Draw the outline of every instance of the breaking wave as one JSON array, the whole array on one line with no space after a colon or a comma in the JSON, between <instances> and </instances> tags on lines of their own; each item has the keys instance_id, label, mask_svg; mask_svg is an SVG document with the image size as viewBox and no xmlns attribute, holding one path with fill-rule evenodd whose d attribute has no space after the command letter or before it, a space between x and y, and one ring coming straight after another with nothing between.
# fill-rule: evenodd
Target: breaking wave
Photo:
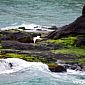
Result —
<instances>
[{"instance_id":1,"label":"breaking wave","mask_svg":"<svg viewBox=\"0 0 85 85\"><path fill-rule=\"evenodd\" d=\"M67 72L63 73L56 73L52 72L49 70L47 65L40 62L28 62L24 60L16 58L8 58L6 59L0 59L0 76L3 76L1 77L0 78L0 84L3 85L15 85L19 84L24 85L30 84L29 85L33 84L34 85L34 84L37 85L39 82L40 84L41 85L53 85L51 84L56 85L75 85L73 84L78 85L85 85L85 72L83 72L71 70L68 69ZM1 83L2 82L4 83ZM9 82L11 83L8 83Z\"/></svg>"}]
</instances>

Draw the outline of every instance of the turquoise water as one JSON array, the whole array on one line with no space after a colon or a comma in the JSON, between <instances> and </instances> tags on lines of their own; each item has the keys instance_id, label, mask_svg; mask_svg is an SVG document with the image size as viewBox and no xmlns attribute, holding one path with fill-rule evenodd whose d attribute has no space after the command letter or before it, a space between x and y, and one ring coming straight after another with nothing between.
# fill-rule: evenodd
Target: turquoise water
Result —
<instances>
[{"instance_id":1,"label":"turquoise water","mask_svg":"<svg viewBox=\"0 0 85 85\"><path fill-rule=\"evenodd\" d=\"M67 70L67 72L65 73L56 73L50 72L47 65L39 62L27 62L23 60L15 58L10 58L8 59L0 59L0 85L85 85L85 72L81 72L72 70ZM12 63L12 68L10 68L9 63Z\"/></svg>"},{"instance_id":2,"label":"turquoise water","mask_svg":"<svg viewBox=\"0 0 85 85\"><path fill-rule=\"evenodd\" d=\"M0 75L0 85L85 85L85 75L82 75L82 76L78 74L67 74L63 73L59 74L60 73L56 74L58 73L49 73L51 72L45 73L37 70L36 72L32 70L31 71L27 70L29 71L15 73L11 74L6 75L8 74Z\"/></svg>"},{"instance_id":3,"label":"turquoise water","mask_svg":"<svg viewBox=\"0 0 85 85\"><path fill-rule=\"evenodd\" d=\"M84 4L85 0L0 0L0 28L1 28L9 26L13 26L20 25L24 23L25 24L35 24L45 26L49 26L53 25L60 26L68 24L73 21L79 16L81 15L81 11Z\"/></svg>"}]
</instances>

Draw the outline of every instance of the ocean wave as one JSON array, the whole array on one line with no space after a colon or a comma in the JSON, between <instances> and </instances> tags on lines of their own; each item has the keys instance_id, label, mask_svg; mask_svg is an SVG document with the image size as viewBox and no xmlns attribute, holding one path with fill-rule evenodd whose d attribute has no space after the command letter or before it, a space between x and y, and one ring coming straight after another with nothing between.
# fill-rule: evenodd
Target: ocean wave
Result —
<instances>
[{"instance_id":1,"label":"ocean wave","mask_svg":"<svg viewBox=\"0 0 85 85\"><path fill-rule=\"evenodd\" d=\"M22 71L26 69L29 70L37 69L41 71L47 70L46 71L48 70L48 66L47 65L40 62L28 62L24 60L16 58L8 58L6 59L0 59L0 74L6 73L10 74L9 73L19 72L18 71L22 70Z\"/></svg>"},{"instance_id":2,"label":"ocean wave","mask_svg":"<svg viewBox=\"0 0 85 85\"><path fill-rule=\"evenodd\" d=\"M0 28L0 30L6 30L15 29L23 31L24 30L18 28L20 27L24 27L26 29L24 31L29 32L42 32L40 31L44 32L55 31L51 29L47 29L51 27L49 26L44 26L33 24L26 24L24 23L19 25L16 23L15 23L10 26L4 27L5 28Z\"/></svg>"},{"instance_id":3,"label":"ocean wave","mask_svg":"<svg viewBox=\"0 0 85 85\"><path fill-rule=\"evenodd\" d=\"M85 83L85 79L84 75L85 77L85 72L83 72L72 70L67 70L67 72L63 73L58 73L52 72L49 70L47 65L40 62L28 62L24 60L16 58L9 58L5 59L0 59L0 76L1 74L5 74L10 75L8 74L12 75L11 78L12 76L16 77L17 75L18 78L17 74L18 75L21 76L23 76L21 75L28 77L26 78L31 78L27 80L29 80L34 77L35 77L36 80L36 76L39 77L37 76L41 77L40 76L43 78L48 78L46 81L50 80L48 79L54 80L51 82L55 82L59 85L62 83L73 85L73 84L78 85L76 84L80 85L84 85ZM57 83L60 82L60 84ZM15 74L16 76L15 76L14 76ZM19 78L20 80L20 77Z\"/></svg>"}]
</instances>

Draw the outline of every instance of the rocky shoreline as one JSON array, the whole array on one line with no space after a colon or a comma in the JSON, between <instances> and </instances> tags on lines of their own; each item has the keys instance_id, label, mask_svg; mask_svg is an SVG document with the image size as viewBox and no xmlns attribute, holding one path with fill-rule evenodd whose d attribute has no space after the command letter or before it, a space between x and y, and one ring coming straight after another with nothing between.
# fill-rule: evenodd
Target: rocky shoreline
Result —
<instances>
[{"instance_id":1,"label":"rocky shoreline","mask_svg":"<svg viewBox=\"0 0 85 85\"><path fill-rule=\"evenodd\" d=\"M33 35L39 35L39 34L36 34L35 33L32 35L29 33L29 35L31 36L31 39L29 40L29 38L27 38L28 40L26 40L26 38L24 38L24 36L26 37L26 35L24 35L24 33L27 34L25 31L22 36L22 32L19 32L19 35L18 32L15 31L15 32L13 32L13 35L12 32L10 32L10 30L8 31L8 33L6 32L5 34L2 32L3 33L2 36L0 37L0 40L1 40L1 46L2 48L1 48L1 53L0 53L1 56L0 57L2 56L2 58L9 58L10 56L7 56L7 54L19 54L19 55L27 55L27 56L31 56L35 58L38 58L38 59L40 58L45 60L40 60L40 62L43 62L45 63L48 64L49 68L52 72L66 72L67 71L67 69L72 69L73 70L85 71L85 67L83 65L79 65L77 62L66 62L64 64L58 65L58 63L56 63L58 60L72 61L72 60L76 60L77 57L79 58L80 57L84 58L85 56L83 56L81 55L81 56L80 55L76 55L76 54L62 54L62 53L53 53L52 50L59 50L59 49L63 49L63 48L69 48L61 44L51 43L51 42L48 42L49 40L46 39L46 40L38 41L37 43L34 44L32 40L33 37L32 37ZM15 37L15 35L14 34L17 34L18 36ZM11 38L11 36L13 37ZM28 59L27 61L29 61ZM18 37L21 36L21 37ZM18 39L21 38L21 39ZM25 39L25 42L24 39ZM15 57L15 56L12 56ZM24 58L21 58L24 59ZM5 31L4 32L5 32ZM6 36L5 36L6 35ZM28 36L27 36L28 37ZM21 41L20 41L21 40ZM75 57L74 57L75 56ZM61 69L60 69L61 68Z\"/></svg>"},{"instance_id":2,"label":"rocky shoreline","mask_svg":"<svg viewBox=\"0 0 85 85\"><path fill-rule=\"evenodd\" d=\"M81 16L78 18L72 23L68 25L64 26L60 28L55 27L57 26L53 26L49 29L55 30L54 31L47 33L42 33L28 32L24 31L25 28L21 27L19 27L24 29L21 31L17 29L13 29L0 31L0 58L4 58L13 57L21 58L25 60L33 62L34 61L39 62L37 61L42 62L48 64L49 68L52 72L66 72L68 68L69 69L81 71L85 71L85 52L84 54L85 48L85 7L84 5L82 12L82 16ZM41 40L38 39L35 44L33 41L33 38L39 36L41 37ZM59 61L60 59L60 62L56 62ZM41 31L40 29L39 31ZM63 62L64 60L64 64Z\"/></svg>"}]
</instances>

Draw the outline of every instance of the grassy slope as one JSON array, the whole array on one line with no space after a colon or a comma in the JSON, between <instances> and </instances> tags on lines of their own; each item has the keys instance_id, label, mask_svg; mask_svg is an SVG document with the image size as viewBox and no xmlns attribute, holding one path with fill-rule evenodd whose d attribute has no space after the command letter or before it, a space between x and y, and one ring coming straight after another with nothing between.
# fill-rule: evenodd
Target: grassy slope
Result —
<instances>
[{"instance_id":1,"label":"grassy slope","mask_svg":"<svg viewBox=\"0 0 85 85\"><path fill-rule=\"evenodd\" d=\"M58 54L56 53L67 54L73 54L78 56L80 57L76 57L76 60L72 61L68 61L71 62L78 62L80 64L84 64L85 66L85 47L76 47L75 40L76 42L76 37L67 37L69 38L64 38L56 40L50 40L46 41L49 42L57 44L62 44L63 46L63 48L56 50L52 50L53 53ZM75 57L75 56L74 55L74 57Z\"/></svg>"}]
</instances>

